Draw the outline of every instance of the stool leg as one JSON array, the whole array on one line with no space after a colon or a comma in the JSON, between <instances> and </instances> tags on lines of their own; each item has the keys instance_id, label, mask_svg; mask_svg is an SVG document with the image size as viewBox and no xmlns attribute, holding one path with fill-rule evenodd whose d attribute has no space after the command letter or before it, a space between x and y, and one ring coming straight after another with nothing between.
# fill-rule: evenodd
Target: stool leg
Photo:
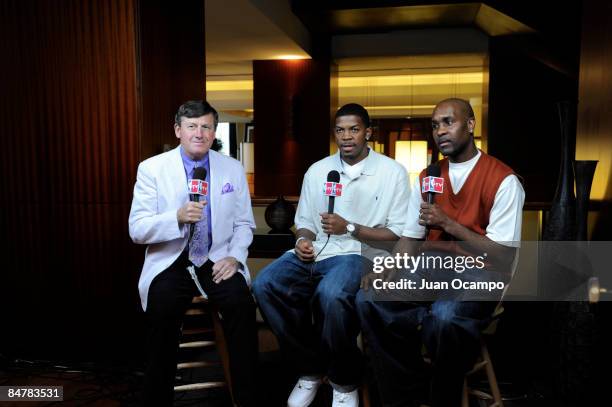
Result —
<instances>
[{"instance_id":1,"label":"stool leg","mask_svg":"<svg viewBox=\"0 0 612 407\"><path fill-rule=\"evenodd\" d=\"M362 385L361 386L361 394L363 403L363 407L370 407L371 405L370 400L369 387L368 383L364 381Z\"/></svg>"},{"instance_id":2,"label":"stool leg","mask_svg":"<svg viewBox=\"0 0 612 407\"><path fill-rule=\"evenodd\" d=\"M469 407L468 392L467 382L467 378L464 378L463 392L462 397L462 402L461 407Z\"/></svg>"},{"instance_id":3,"label":"stool leg","mask_svg":"<svg viewBox=\"0 0 612 407\"><path fill-rule=\"evenodd\" d=\"M489 382L491 393L493 397L496 407L503 407L503 403L501 395L494 370L487 347L483 341L481 348L482 359L486 362L485 368L488 382Z\"/></svg>"},{"instance_id":4,"label":"stool leg","mask_svg":"<svg viewBox=\"0 0 612 407\"><path fill-rule=\"evenodd\" d=\"M212 317L215 336L215 340L218 352L220 356L223 367L225 379L227 383L230 394L232 401L232 405L236 406L233 394L232 387L231 377L229 365L229 356L223 330L220 319L218 311L212 309Z\"/></svg>"}]
</instances>

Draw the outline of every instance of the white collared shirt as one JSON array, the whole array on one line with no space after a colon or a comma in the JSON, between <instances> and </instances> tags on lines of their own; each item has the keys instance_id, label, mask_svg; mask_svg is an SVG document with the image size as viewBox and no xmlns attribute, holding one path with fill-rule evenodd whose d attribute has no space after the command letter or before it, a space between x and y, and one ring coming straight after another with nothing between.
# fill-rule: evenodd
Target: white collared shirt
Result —
<instances>
[{"instance_id":1,"label":"white collared shirt","mask_svg":"<svg viewBox=\"0 0 612 407\"><path fill-rule=\"evenodd\" d=\"M342 195L335 198L334 212L350 222L365 226L387 228L399 237L403 229L408 207L409 187L406 169L396 161L369 149L369 154L364 160L360 175L351 179L345 171L346 163L342 162L339 153L325 158L312 165L305 174L295 219L296 229L306 228L316 234L316 239L313 243L316 254L320 252L327 239L327 235L322 229L320 213L328 211L328 197L324 195L324 184L330 171L335 170L340 173L340 182L343 186ZM331 235L329 242L322 253L317 257L316 262L336 255L361 254L361 242L349 234Z\"/></svg>"}]
</instances>

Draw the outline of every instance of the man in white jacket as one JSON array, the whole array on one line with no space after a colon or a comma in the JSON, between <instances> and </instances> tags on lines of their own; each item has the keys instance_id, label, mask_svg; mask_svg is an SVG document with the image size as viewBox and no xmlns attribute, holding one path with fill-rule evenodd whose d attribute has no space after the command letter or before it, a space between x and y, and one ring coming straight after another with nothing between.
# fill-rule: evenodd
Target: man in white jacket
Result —
<instances>
[{"instance_id":1,"label":"man in white jacket","mask_svg":"<svg viewBox=\"0 0 612 407\"><path fill-rule=\"evenodd\" d=\"M210 150L218 122L218 112L206 101L189 101L178 108L173 129L181 145L170 151L147 159L139 165L129 220L129 231L133 242L147 245L144 264L139 282L139 292L149 326L147 342L147 364L144 383L143 402L144 406L172 405L177 352L182 319L194 296L203 291L220 312L229 352L234 397L239 406L256 405L255 388L255 369L257 358L257 340L255 318L255 305L249 290L250 277L246 266L247 251L255 227L244 170L238 161ZM198 203L189 200L188 182L197 167L205 168L208 190Z\"/></svg>"}]
</instances>

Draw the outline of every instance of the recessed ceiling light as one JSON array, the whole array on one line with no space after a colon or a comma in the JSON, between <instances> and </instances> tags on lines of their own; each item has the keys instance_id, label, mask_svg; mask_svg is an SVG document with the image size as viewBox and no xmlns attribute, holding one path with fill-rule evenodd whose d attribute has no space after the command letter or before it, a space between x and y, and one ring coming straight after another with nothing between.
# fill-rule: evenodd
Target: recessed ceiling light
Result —
<instances>
[{"instance_id":1,"label":"recessed ceiling light","mask_svg":"<svg viewBox=\"0 0 612 407\"><path fill-rule=\"evenodd\" d=\"M287 60L293 60L310 59L310 58L306 56L296 55L281 55L276 58L276 59Z\"/></svg>"}]
</instances>

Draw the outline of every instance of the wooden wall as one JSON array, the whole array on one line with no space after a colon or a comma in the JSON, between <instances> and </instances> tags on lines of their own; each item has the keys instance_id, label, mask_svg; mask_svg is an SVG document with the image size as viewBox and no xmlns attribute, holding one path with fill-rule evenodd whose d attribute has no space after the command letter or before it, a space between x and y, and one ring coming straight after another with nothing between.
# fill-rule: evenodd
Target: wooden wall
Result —
<instances>
[{"instance_id":1,"label":"wooden wall","mask_svg":"<svg viewBox=\"0 0 612 407\"><path fill-rule=\"evenodd\" d=\"M525 52L523 46L527 39L498 37L490 39L490 46L488 76L488 110L486 134L489 153L505 162L524 178L524 184L527 202L551 202L556 189L560 163L560 139L561 131L556 103L562 100L576 101L577 82L575 78L555 70Z\"/></svg>"},{"instance_id":2,"label":"wooden wall","mask_svg":"<svg viewBox=\"0 0 612 407\"><path fill-rule=\"evenodd\" d=\"M139 62L141 79L143 130L143 135L140 153L143 159L162 152L165 143L173 147L178 144L173 128L175 114L179 106L187 100L204 99L206 78L205 59L204 0L194 0L182 1L178 3L166 0L140 0L139 27L140 55Z\"/></svg>"},{"instance_id":3,"label":"wooden wall","mask_svg":"<svg viewBox=\"0 0 612 407\"><path fill-rule=\"evenodd\" d=\"M334 68L329 61L323 60L253 61L255 128L255 194L261 196L290 195L299 195L304 173L312 163L329 155L331 131L331 118L337 109L337 95L335 86L329 86L334 79Z\"/></svg>"},{"instance_id":4,"label":"wooden wall","mask_svg":"<svg viewBox=\"0 0 612 407\"><path fill-rule=\"evenodd\" d=\"M142 319L137 292L137 282L143 258L143 248L133 244L128 236L127 223L137 165L142 157L149 156L163 133L173 141L172 122L178 99L200 97L204 88L203 53L203 1L186 3L169 18L155 9L160 3L132 0L56 1L8 0L0 3L0 52L2 56L0 112L2 145L0 149L0 231L3 244L0 254L4 260L0 280L0 312L3 322L0 352L11 355L51 358L69 357L100 358L125 354L136 358L142 336ZM196 34L183 41L198 45L193 52L185 52L188 45L176 46L183 24ZM178 29L171 42L163 46L159 37ZM187 75L188 81L176 80L188 69L198 74ZM152 39L153 27L161 31ZM157 43L158 50L154 57L152 49ZM171 109L166 103L168 99L174 104Z\"/></svg>"}]
</instances>

